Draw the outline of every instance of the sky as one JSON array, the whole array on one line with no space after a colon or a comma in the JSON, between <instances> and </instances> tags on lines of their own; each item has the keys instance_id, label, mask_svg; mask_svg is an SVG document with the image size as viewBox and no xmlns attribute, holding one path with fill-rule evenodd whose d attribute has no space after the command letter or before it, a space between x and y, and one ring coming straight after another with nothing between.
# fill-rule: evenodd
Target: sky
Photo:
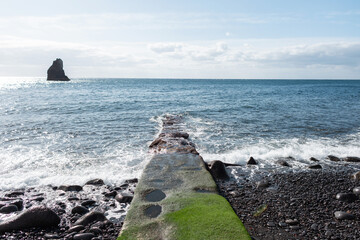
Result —
<instances>
[{"instance_id":1,"label":"sky","mask_svg":"<svg viewBox=\"0 0 360 240\"><path fill-rule=\"evenodd\" d=\"M103 77L126 78L196 78L275 79L360 79L360 0L247 0L183 0L179 1L159 0L64 0L60 1L38 0L1 0L0 5L0 77L9 76L46 77L46 72L54 59L61 58L64 62L65 73L71 78L90 78Z\"/></svg>"}]
</instances>

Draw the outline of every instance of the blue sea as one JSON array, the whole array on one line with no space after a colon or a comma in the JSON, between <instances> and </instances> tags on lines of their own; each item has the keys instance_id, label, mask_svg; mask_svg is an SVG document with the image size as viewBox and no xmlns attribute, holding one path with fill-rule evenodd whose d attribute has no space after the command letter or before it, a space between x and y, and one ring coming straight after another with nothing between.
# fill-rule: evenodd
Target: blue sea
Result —
<instances>
[{"instance_id":1,"label":"blue sea","mask_svg":"<svg viewBox=\"0 0 360 240\"><path fill-rule=\"evenodd\" d=\"M309 158L313 157L323 160L330 154L340 157L353 156L360 156L360 81L334 80L232 80L186 79L73 79L69 82L49 82L42 78L0 78L0 189L4 189L53 184L82 184L92 178L102 178L107 184L117 184L127 179L140 176L143 168L152 155L148 151L148 146L160 131L162 117L166 114L183 115L185 129L205 161L220 160L230 163L245 164L251 155L260 162L260 167L272 166L277 158L293 156L297 167L310 163Z\"/></svg>"}]
</instances>

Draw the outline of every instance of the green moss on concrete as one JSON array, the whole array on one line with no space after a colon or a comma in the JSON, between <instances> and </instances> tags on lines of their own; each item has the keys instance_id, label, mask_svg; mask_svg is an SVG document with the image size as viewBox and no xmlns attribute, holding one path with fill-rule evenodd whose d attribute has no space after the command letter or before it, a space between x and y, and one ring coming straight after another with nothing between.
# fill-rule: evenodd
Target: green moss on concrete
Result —
<instances>
[{"instance_id":1,"label":"green moss on concrete","mask_svg":"<svg viewBox=\"0 0 360 240\"><path fill-rule=\"evenodd\" d=\"M250 237L240 220L234 212L229 203L222 197L216 194L208 193L194 193L174 201L184 208L177 211L169 213L165 215L165 220L175 225L175 231L173 236L171 239L181 240L194 239L192 240L205 239L209 240L213 239L216 240L220 239L225 240L250 240Z\"/></svg>"}]
</instances>

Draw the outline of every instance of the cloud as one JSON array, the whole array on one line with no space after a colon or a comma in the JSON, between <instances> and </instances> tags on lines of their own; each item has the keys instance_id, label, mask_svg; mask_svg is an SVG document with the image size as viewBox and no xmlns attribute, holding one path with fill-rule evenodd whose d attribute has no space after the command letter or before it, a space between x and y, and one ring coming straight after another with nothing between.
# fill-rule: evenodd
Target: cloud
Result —
<instances>
[{"instance_id":1,"label":"cloud","mask_svg":"<svg viewBox=\"0 0 360 240\"><path fill-rule=\"evenodd\" d=\"M148 46L150 50L156 53L163 54L161 53L166 53L181 52L183 45L180 43L154 43L156 44L151 44Z\"/></svg>"},{"instance_id":2,"label":"cloud","mask_svg":"<svg viewBox=\"0 0 360 240\"><path fill-rule=\"evenodd\" d=\"M360 42L346 43L338 42L340 43L321 43L309 45L292 46L268 51L258 52L239 52L238 54L240 61L250 62L254 62L269 65L277 65L286 67L290 65L294 67L304 67L317 65L330 66L339 66L356 67L360 66Z\"/></svg>"}]
</instances>

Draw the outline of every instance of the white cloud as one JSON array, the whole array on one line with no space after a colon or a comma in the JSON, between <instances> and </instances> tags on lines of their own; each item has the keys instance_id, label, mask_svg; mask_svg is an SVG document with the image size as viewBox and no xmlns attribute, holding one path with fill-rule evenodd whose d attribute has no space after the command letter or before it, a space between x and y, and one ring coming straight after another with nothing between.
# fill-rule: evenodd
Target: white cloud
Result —
<instances>
[{"instance_id":1,"label":"white cloud","mask_svg":"<svg viewBox=\"0 0 360 240\"><path fill-rule=\"evenodd\" d=\"M161 54L162 53L166 53L181 52L183 45L180 43L153 43L155 44L151 44L148 46L150 50L154 51L153 52Z\"/></svg>"}]
</instances>

